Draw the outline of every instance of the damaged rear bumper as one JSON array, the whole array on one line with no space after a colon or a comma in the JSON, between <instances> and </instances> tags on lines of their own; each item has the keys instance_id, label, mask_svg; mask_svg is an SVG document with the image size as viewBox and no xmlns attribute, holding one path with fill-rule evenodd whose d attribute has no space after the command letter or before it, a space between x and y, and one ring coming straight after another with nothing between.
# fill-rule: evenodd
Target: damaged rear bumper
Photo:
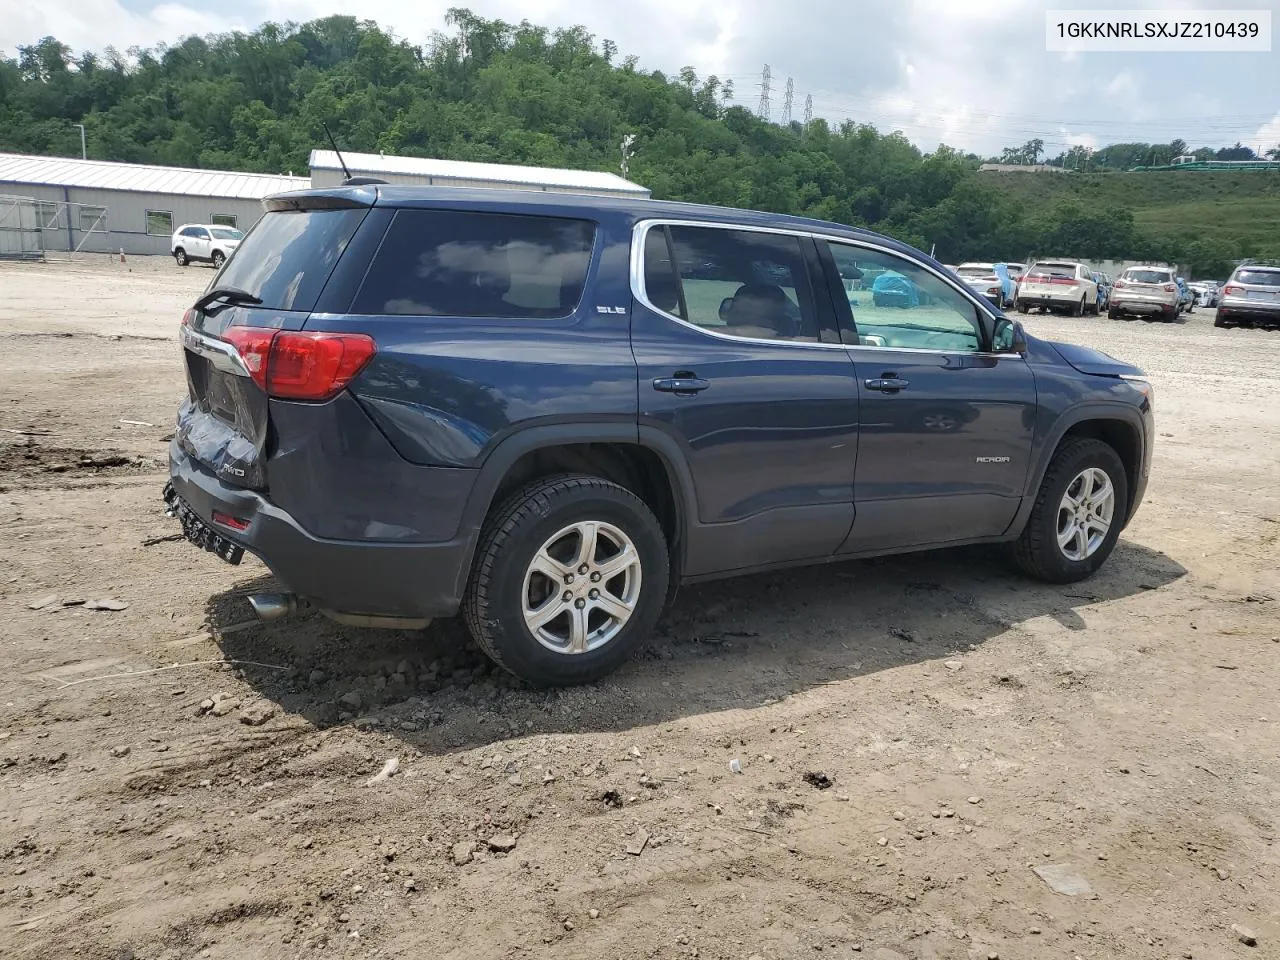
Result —
<instances>
[{"instance_id":1,"label":"damaged rear bumper","mask_svg":"<svg viewBox=\"0 0 1280 960\"><path fill-rule=\"evenodd\" d=\"M286 588L320 608L370 616L410 618L448 618L457 613L466 581L472 544L464 538L435 543L336 540L314 537L290 516L256 491L226 485L172 442L170 446L170 482L174 498L187 508L203 526L219 538L260 558ZM243 530L232 529L213 520L215 512L247 525Z\"/></svg>"}]
</instances>

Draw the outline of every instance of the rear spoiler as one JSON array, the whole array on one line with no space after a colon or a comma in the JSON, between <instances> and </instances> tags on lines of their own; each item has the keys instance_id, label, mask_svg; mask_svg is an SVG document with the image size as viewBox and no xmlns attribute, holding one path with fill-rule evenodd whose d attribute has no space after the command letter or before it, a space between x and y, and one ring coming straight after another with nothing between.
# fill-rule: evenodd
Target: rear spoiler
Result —
<instances>
[{"instance_id":1,"label":"rear spoiler","mask_svg":"<svg viewBox=\"0 0 1280 960\"><path fill-rule=\"evenodd\" d=\"M350 186L288 192L267 197L262 202L265 209L269 212L284 212L304 210L347 209L370 207L376 203L378 195L376 186L371 184L363 184Z\"/></svg>"}]
</instances>

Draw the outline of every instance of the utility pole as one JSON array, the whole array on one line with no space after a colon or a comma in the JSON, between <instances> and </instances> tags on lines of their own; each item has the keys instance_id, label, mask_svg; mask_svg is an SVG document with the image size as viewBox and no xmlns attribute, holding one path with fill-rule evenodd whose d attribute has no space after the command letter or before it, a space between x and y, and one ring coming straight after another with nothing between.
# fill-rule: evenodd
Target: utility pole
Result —
<instances>
[{"instance_id":1,"label":"utility pole","mask_svg":"<svg viewBox=\"0 0 1280 960\"><path fill-rule=\"evenodd\" d=\"M637 137L633 134L628 134L623 139L621 143L621 171L624 179L628 179L629 175L629 161L634 154L634 144Z\"/></svg>"},{"instance_id":2,"label":"utility pole","mask_svg":"<svg viewBox=\"0 0 1280 960\"><path fill-rule=\"evenodd\" d=\"M82 159L87 159L86 137L85 130L85 125L77 123L72 125L79 128L82 148Z\"/></svg>"},{"instance_id":3,"label":"utility pole","mask_svg":"<svg viewBox=\"0 0 1280 960\"><path fill-rule=\"evenodd\" d=\"M806 95L804 111L804 125L807 130L813 118L813 99L811 94Z\"/></svg>"},{"instance_id":4,"label":"utility pole","mask_svg":"<svg viewBox=\"0 0 1280 960\"><path fill-rule=\"evenodd\" d=\"M770 119L771 106L770 107L771 77L771 70L769 65L765 64L763 69L761 85L761 93L758 106L758 116L767 121Z\"/></svg>"},{"instance_id":5,"label":"utility pole","mask_svg":"<svg viewBox=\"0 0 1280 960\"><path fill-rule=\"evenodd\" d=\"M785 89L782 122L783 126L789 126L792 121L792 112L794 92L794 83L793 79L789 77L786 82Z\"/></svg>"}]
</instances>

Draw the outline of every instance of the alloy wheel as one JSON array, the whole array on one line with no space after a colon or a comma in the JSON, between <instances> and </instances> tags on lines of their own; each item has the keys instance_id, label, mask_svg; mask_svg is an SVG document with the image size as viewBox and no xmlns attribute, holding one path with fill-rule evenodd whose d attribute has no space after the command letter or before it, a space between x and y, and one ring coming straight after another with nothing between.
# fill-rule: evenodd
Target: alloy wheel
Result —
<instances>
[{"instance_id":1,"label":"alloy wheel","mask_svg":"<svg viewBox=\"0 0 1280 960\"><path fill-rule=\"evenodd\" d=\"M1077 562L1082 561L1093 555L1105 541L1113 521L1115 506L1115 490L1109 475L1099 467L1088 467L1080 472L1067 487L1059 506L1057 518L1057 539L1060 550L1067 559Z\"/></svg>"},{"instance_id":2,"label":"alloy wheel","mask_svg":"<svg viewBox=\"0 0 1280 960\"><path fill-rule=\"evenodd\" d=\"M629 536L615 525L598 521L581 521L568 525L547 539L530 561L523 581L522 608L526 626L541 645L555 652L570 655L587 653L606 645L622 631L635 612L642 584L642 570L638 550Z\"/></svg>"}]
</instances>

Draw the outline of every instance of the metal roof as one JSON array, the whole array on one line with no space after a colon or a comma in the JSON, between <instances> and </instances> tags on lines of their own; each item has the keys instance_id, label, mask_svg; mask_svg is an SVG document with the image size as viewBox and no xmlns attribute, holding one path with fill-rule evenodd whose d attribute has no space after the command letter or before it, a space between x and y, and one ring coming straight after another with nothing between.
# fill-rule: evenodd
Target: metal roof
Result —
<instances>
[{"instance_id":1,"label":"metal roof","mask_svg":"<svg viewBox=\"0 0 1280 960\"><path fill-rule=\"evenodd\" d=\"M310 185L309 178L267 174L206 170L66 158L0 153L0 183L87 188L120 191L257 200L276 193L306 188Z\"/></svg>"},{"instance_id":2,"label":"metal roof","mask_svg":"<svg viewBox=\"0 0 1280 960\"><path fill-rule=\"evenodd\" d=\"M344 152L342 156L352 175L373 175L412 176L444 180L489 181L496 185L552 187L583 190L603 190L640 197L648 197L650 190L612 173L567 169L357 153ZM342 167L334 150L312 150L310 158L310 168L341 171Z\"/></svg>"}]
</instances>

